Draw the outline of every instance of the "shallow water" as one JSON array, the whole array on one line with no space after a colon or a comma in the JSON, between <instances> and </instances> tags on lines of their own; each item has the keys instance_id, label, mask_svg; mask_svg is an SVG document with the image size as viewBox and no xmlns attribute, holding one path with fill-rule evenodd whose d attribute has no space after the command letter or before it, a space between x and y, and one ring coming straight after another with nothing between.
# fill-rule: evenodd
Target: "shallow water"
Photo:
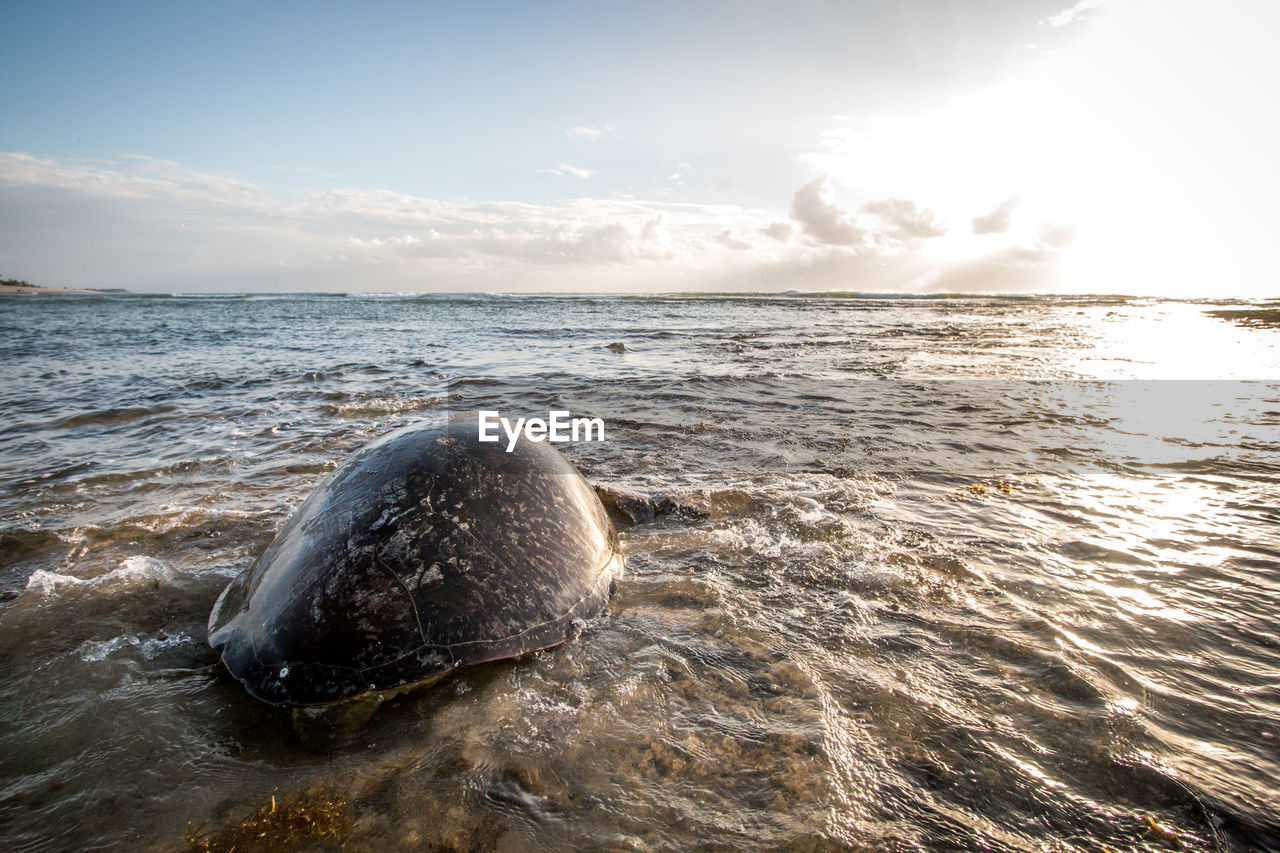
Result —
<instances>
[{"instance_id":1,"label":"shallow water","mask_svg":"<svg viewBox=\"0 0 1280 853\"><path fill-rule=\"evenodd\" d=\"M1207 315L1225 305L1120 298L622 297L44 297L0 303L0 405L0 846L10 850L175 849L195 826L215 827L271 796L328 785L346 797L353 818L347 849L738 849L1045 850L1280 849L1280 513L1280 332ZM389 703L346 745L321 753L300 744L285 716L252 700L204 645L206 615L222 586L252 562L320 477L365 443L399 426L482 409L538 416L554 408L605 419L608 441L564 448L591 481L639 492L671 492L708 510L704 518L663 518L621 530L628 570L608 613L564 647L463 672L436 687Z\"/></svg>"}]
</instances>

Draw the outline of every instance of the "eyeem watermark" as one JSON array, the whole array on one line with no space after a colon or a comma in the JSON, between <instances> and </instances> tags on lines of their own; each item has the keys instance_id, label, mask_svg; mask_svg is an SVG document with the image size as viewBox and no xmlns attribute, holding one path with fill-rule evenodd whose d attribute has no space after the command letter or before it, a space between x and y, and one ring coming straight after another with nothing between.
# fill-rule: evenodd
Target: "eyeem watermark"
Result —
<instances>
[{"instance_id":1,"label":"eyeem watermark","mask_svg":"<svg viewBox=\"0 0 1280 853\"><path fill-rule=\"evenodd\" d=\"M605 440L605 425L601 418L572 417L569 411L550 411L546 420L539 418L519 418L513 423L496 411L488 410L478 412L478 441L483 442L500 442L499 426L507 438L506 452L513 452L521 436L532 442L548 441L556 443Z\"/></svg>"}]
</instances>

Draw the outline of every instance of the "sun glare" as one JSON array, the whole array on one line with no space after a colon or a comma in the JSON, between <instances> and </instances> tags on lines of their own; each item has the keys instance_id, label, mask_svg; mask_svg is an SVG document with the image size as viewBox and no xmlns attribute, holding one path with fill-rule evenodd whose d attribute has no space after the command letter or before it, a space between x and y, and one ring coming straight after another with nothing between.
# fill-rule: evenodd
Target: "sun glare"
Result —
<instances>
[{"instance_id":1,"label":"sun glare","mask_svg":"<svg viewBox=\"0 0 1280 853\"><path fill-rule=\"evenodd\" d=\"M1262 42L1267 29L1256 25L1257 8L1233 8L1211 21L1198 3L1111 3L1072 45L1041 56L1021 73L997 85L960 97L933 114L862 119L827 133L823 149L806 158L854 196L906 195L943 216L952 233L928 249L939 258L1007 257L1045 266L1043 289L1184 296L1265 294L1270 286L1267 232L1280 184L1265 152L1280 123L1266 87L1280 76L1280 64ZM1007 199L1017 199L1009 227L997 233L973 234L968 223ZM1207 53L1238 58L1230 63L1200 63L1189 59ZM1280 20L1280 4L1263 11Z\"/></svg>"},{"instance_id":2,"label":"sun glare","mask_svg":"<svg viewBox=\"0 0 1280 853\"><path fill-rule=\"evenodd\" d=\"M1104 379L1188 379L1245 380L1270 379L1280 375L1280 343L1274 335L1264 335L1208 314L1202 305L1169 302L1120 308L1097 307L1090 321L1090 332L1094 337L1093 346L1081 354L1069 370L1081 376Z\"/></svg>"}]
</instances>

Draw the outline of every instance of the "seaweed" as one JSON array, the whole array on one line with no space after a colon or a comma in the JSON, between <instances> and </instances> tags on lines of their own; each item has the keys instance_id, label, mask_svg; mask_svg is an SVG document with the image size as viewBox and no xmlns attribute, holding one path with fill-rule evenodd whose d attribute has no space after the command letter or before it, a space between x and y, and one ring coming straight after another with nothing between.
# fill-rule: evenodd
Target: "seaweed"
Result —
<instances>
[{"instance_id":1,"label":"seaweed","mask_svg":"<svg viewBox=\"0 0 1280 853\"><path fill-rule=\"evenodd\" d=\"M290 849L305 844L328 841L339 841L345 838L352 824L348 803L327 789L320 788L280 797L274 792L244 817L231 816L221 828L206 832L203 825L189 829L186 849L192 853L225 853Z\"/></svg>"},{"instance_id":2,"label":"seaweed","mask_svg":"<svg viewBox=\"0 0 1280 853\"><path fill-rule=\"evenodd\" d=\"M972 499L981 499L993 496L998 493L1010 496L1014 490L1015 484L1001 480L992 481L988 479L981 481L977 481L965 486L958 488L948 495L943 496L943 500L949 502L957 502Z\"/></svg>"}]
</instances>

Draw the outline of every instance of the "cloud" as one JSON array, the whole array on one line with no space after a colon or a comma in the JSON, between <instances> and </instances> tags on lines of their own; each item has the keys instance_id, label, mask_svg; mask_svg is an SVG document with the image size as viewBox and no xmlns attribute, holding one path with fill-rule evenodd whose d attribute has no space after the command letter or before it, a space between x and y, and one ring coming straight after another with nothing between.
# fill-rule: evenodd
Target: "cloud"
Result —
<instances>
[{"instance_id":1,"label":"cloud","mask_svg":"<svg viewBox=\"0 0 1280 853\"><path fill-rule=\"evenodd\" d=\"M647 218L632 215L612 221L584 222L579 217L555 224L545 223L471 230L443 241L441 247L450 252L530 263L542 266L558 264L575 265L609 264L639 261L665 261L674 259L676 251L663 214L657 213ZM411 248L410 253L431 257L438 249L431 246L427 252Z\"/></svg>"},{"instance_id":2,"label":"cloud","mask_svg":"<svg viewBox=\"0 0 1280 853\"><path fill-rule=\"evenodd\" d=\"M432 199L387 190L347 188L279 195L232 176L199 171L166 161L133 157L110 161L63 160L0 152L0 252L8 274L53 285L130 288L136 290L611 290L622 291L712 289L966 290L1033 289L1044 285L1073 233L1055 219L993 251L985 241L981 257L946 254L957 235L944 235L931 210L897 196L862 204L867 225L836 203L834 187L825 176L812 179L792 195L789 220L783 210L656 200L580 198L554 204Z\"/></svg>"},{"instance_id":3,"label":"cloud","mask_svg":"<svg viewBox=\"0 0 1280 853\"><path fill-rule=\"evenodd\" d=\"M716 236L717 241L730 248L738 250L746 250L751 249L753 244L734 235L731 230L726 229Z\"/></svg>"},{"instance_id":4,"label":"cloud","mask_svg":"<svg viewBox=\"0 0 1280 853\"><path fill-rule=\"evenodd\" d=\"M809 181L795 193L790 214L807 236L821 245L862 250L877 248L891 250L924 239L942 236L947 232L929 209L920 209L911 199L891 198L865 203L862 209L878 218L881 227L874 231L865 228L835 202L834 191L828 176L820 176ZM770 223L767 233L779 240L789 239L790 231L779 227L780 223Z\"/></svg>"},{"instance_id":5,"label":"cloud","mask_svg":"<svg viewBox=\"0 0 1280 853\"><path fill-rule=\"evenodd\" d=\"M587 125L571 127L565 130L565 136L574 139L584 139L591 141L607 138L618 138L618 125L612 121L602 125Z\"/></svg>"},{"instance_id":6,"label":"cloud","mask_svg":"<svg viewBox=\"0 0 1280 853\"><path fill-rule=\"evenodd\" d=\"M801 248L783 243L750 242L736 235L760 232L780 213L733 206L582 198L548 205L498 201L445 201L389 191L346 188L281 196L240 180L152 160L70 161L0 151L0 253L9 274L48 284L159 290L355 290L490 290L691 289L738 266L771 263Z\"/></svg>"},{"instance_id":7,"label":"cloud","mask_svg":"<svg viewBox=\"0 0 1280 853\"><path fill-rule=\"evenodd\" d=\"M1053 263L1056 254L1043 248L1027 247L1012 247L989 255L940 269L925 289L935 292L1021 292L1043 289L1047 281L1052 281Z\"/></svg>"},{"instance_id":8,"label":"cloud","mask_svg":"<svg viewBox=\"0 0 1280 853\"><path fill-rule=\"evenodd\" d=\"M1068 246L1075 238L1077 230L1074 226L1059 224L1045 224L1038 229L1038 236L1041 246L1058 249Z\"/></svg>"},{"instance_id":9,"label":"cloud","mask_svg":"<svg viewBox=\"0 0 1280 853\"><path fill-rule=\"evenodd\" d=\"M1019 196L1012 196L993 208L988 213L971 219L972 233L980 235L1005 233L1009 230L1013 211L1019 202Z\"/></svg>"},{"instance_id":10,"label":"cloud","mask_svg":"<svg viewBox=\"0 0 1280 853\"><path fill-rule=\"evenodd\" d=\"M1080 0L1076 4L1050 17L1040 21L1039 25L1061 28L1083 20L1087 20L1101 8L1105 5L1105 0Z\"/></svg>"},{"instance_id":11,"label":"cloud","mask_svg":"<svg viewBox=\"0 0 1280 853\"><path fill-rule=\"evenodd\" d=\"M919 210L913 201L895 198L867 203L862 207L865 211L877 215L888 228L887 235L896 240L903 241L914 238L928 238L941 236L947 232L935 219L934 214L928 210Z\"/></svg>"},{"instance_id":12,"label":"cloud","mask_svg":"<svg viewBox=\"0 0 1280 853\"><path fill-rule=\"evenodd\" d=\"M683 185L686 179L692 176L697 171L691 164L684 162L680 162L676 164L675 171L667 177L667 181L677 185Z\"/></svg>"},{"instance_id":13,"label":"cloud","mask_svg":"<svg viewBox=\"0 0 1280 853\"><path fill-rule=\"evenodd\" d=\"M865 233L848 214L834 203L834 193L828 177L824 175L813 179L800 188L794 195L791 211L792 218L798 222L805 233L818 242L826 245L856 248L863 244Z\"/></svg>"},{"instance_id":14,"label":"cloud","mask_svg":"<svg viewBox=\"0 0 1280 853\"><path fill-rule=\"evenodd\" d=\"M928 289L941 292L1003 292L1042 289L1067 290L1069 283L1062 277L1059 265L1063 251L1075 238L1075 229L1070 226L1055 224L1044 224L1037 230L1035 240L1028 244L1016 243L979 257L946 267L930 282Z\"/></svg>"},{"instance_id":15,"label":"cloud","mask_svg":"<svg viewBox=\"0 0 1280 853\"><path fill-rule=\"evenodd\" d=\"M662 196L668 196L685 187L688 181L697 171L694 166L686 162L680 161L673 164L670 160L664 159L661 165L665 168L673 168L665 179L665 184L657 193Z\"/></svg>"},{"instance_id":16,"label":"cloud","mask_svg":"<svg viewBox=\"0 0 1280 853\"><path fill-rule=\"evenodd\" d=\"M768 224L760 229L761 233L776 240L784 242L789 242L795 234L795 228L790 222L776 221Z\"/></svg>"},{"instance_id":17,"label":"cloud","mask_svg":"<svg viewBox=\"0 0 1280 853\"><path fill-rule=\"evenodd\" d=\"M777 209L652 200L578 198L554 204L431 199L387 190L348 188L280 195L231 176L209 173L158 160L78 161L0 153L0 252L8 274L53 285L130 288L136 290L683 290L702 289L965 290L1036 289L1049 281L1073 231L1055 220L993 251L987 242L982 256L948 256L942 248L957 237L920 238L941 230L929 210L894 196L865 205L872 228L863 225L837 203L827 178L814 178L793 194L789 220Z\"/></svg>"},{"instance_id":18,"label":"cloud","mask_svg":"<svg viewBox=\"0 0 1280 853\"><path fill-rule=\"evenodd\" d=\"M551 174L562 176L571 176L583 179L590 179L595 175L595 171L590 169L572 166L572 165L561 163L556 167L545 171Z\"/></svg>"},{"instance_id":19,"label":"cloud","mask_svg":"<svg viewBox=\"0 0 1280 853\"><path fill-rule=\"evenodd\" d=\"M765 291L790 290L815 291L888 292L917 291L922 289L921 283L931 281L930 273L938 274L930 265L910 253L890 257L866 251L858 254L841 251L793 252L773 260L733 268L717 280L711 280L710 289L717 290L743 289Z\"/></svg>"}]
</instances>

